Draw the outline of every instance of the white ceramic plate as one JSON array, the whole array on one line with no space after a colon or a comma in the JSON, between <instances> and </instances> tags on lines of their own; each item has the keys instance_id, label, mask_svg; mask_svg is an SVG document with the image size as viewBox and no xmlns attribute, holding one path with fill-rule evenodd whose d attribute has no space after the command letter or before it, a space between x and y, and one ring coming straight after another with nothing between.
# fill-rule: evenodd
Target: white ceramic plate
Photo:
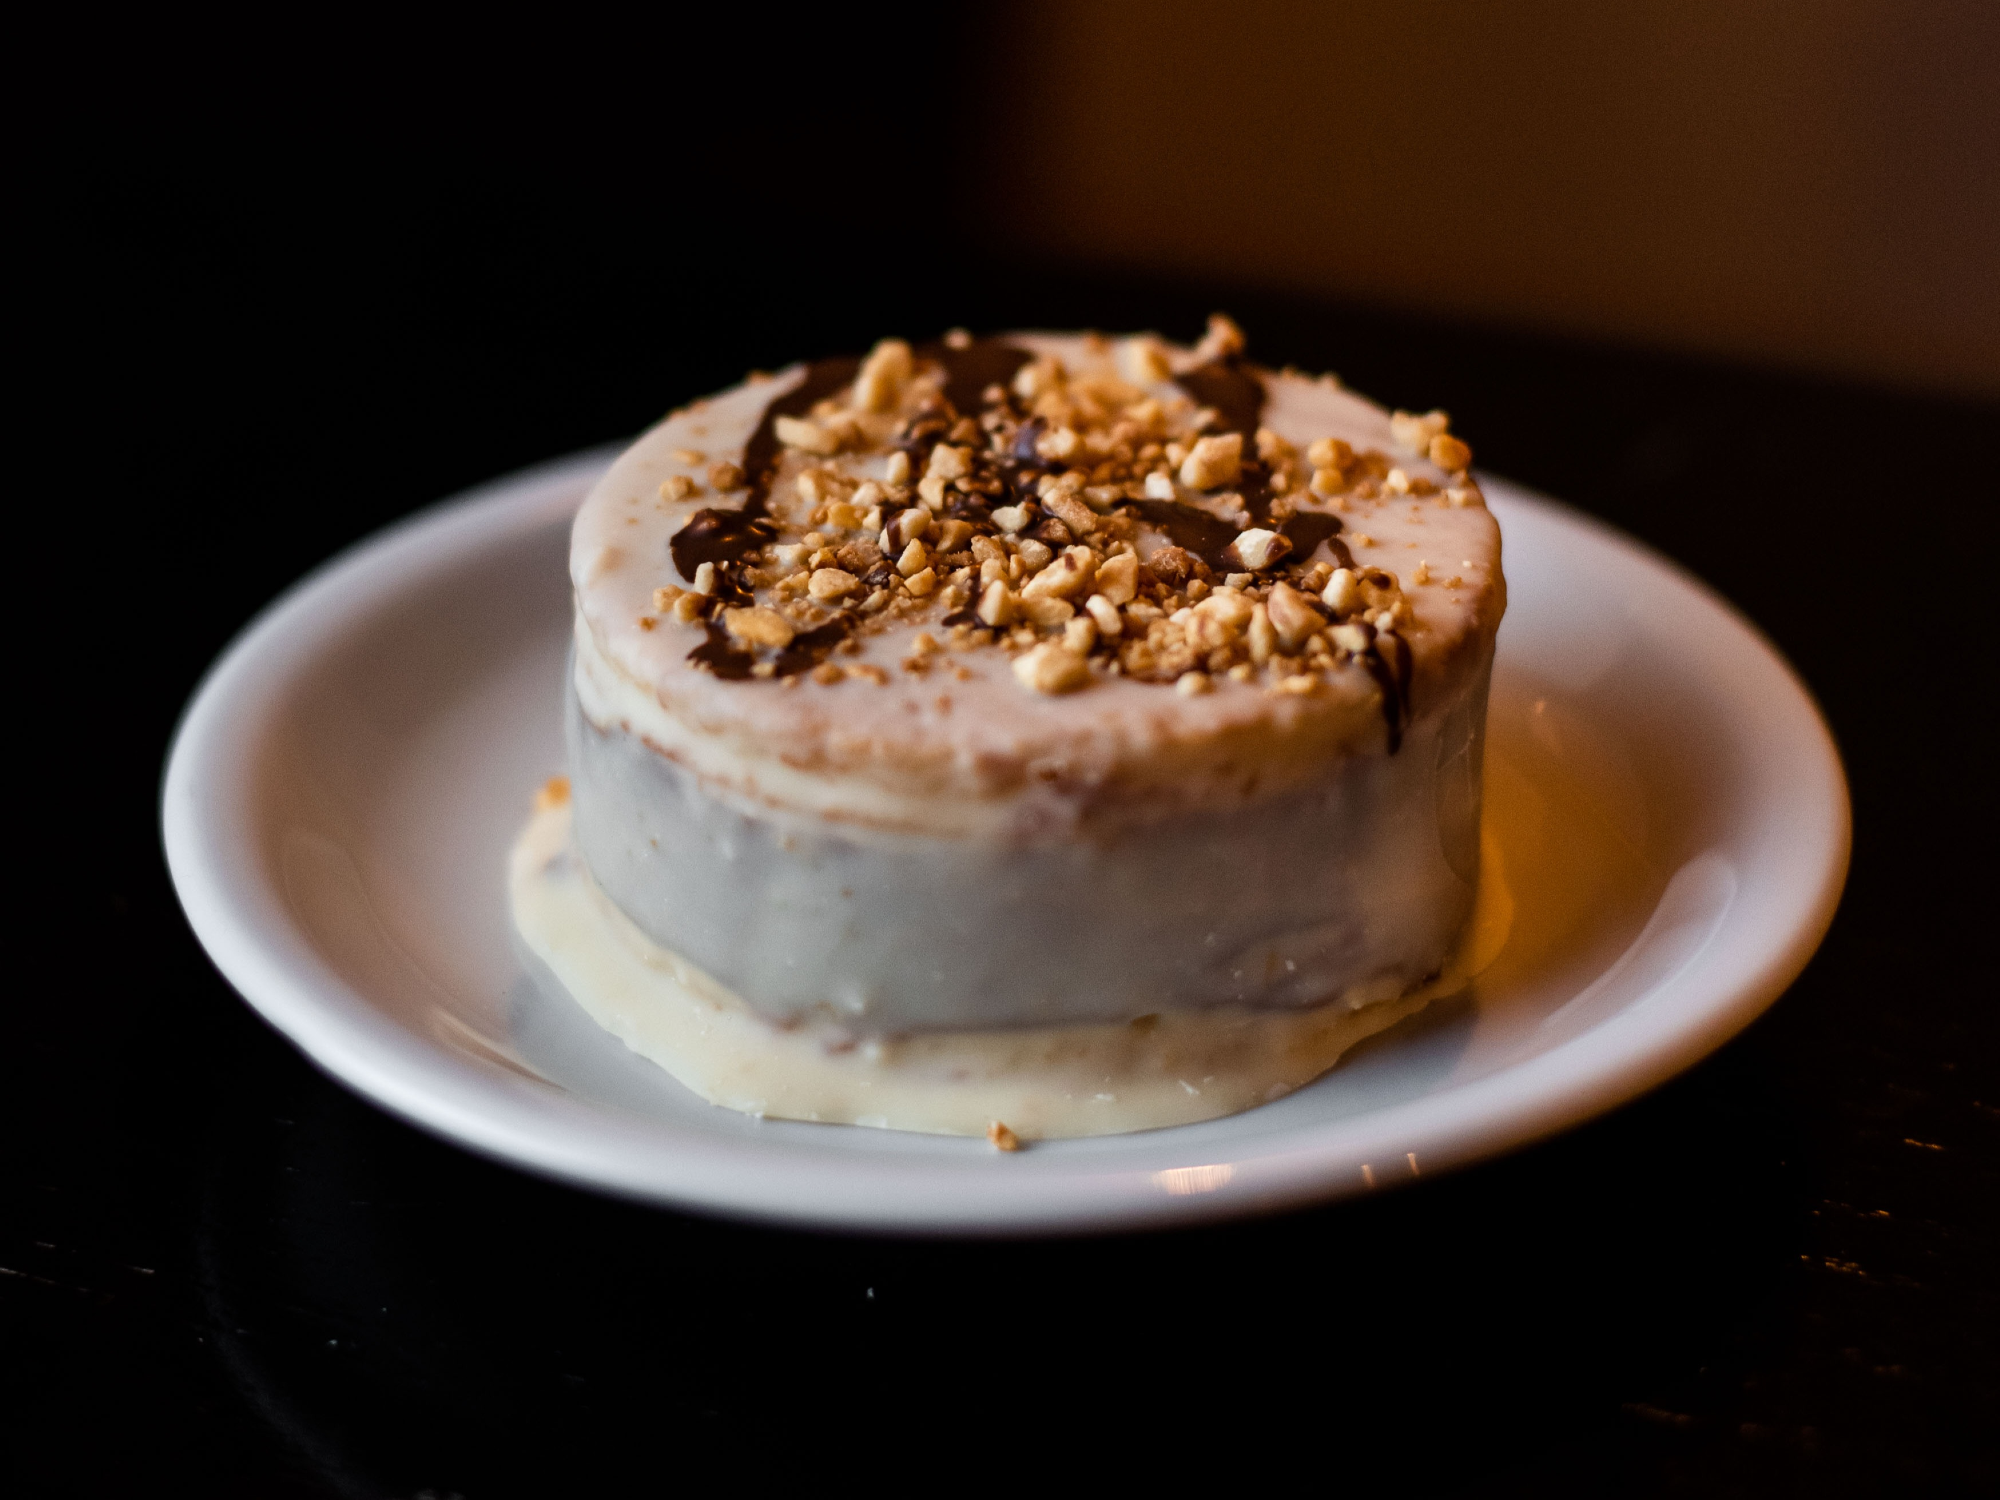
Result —
<instances>
[{"instance_id":1,"label":"white ceramic plate","mask_svg":"<svg viewBox=\"0 0 2000 1500\"><path fill-rule=\"evenodd\" d=\"M172 875L196 933L235 988L324 1068L393 1112L462 1144L529 1169L643 1200L794 1223L945 1232L1039 1232L1166 1224L1336 1198L1490 1156L1600 1113L1691 1065L1756 1017L1800 971L1829 923L1845 875L1851 825L1842 767L1816 706L1768 642L1701 585L1620 534L1495 479L1484 482L1503 527L1511 605L1501 631L1489 726L1488 801L1519 911L1507 949L1471 990L1371 1040L1311 1087L1250 1113L1204 1124L996 1153L983 1142L750 1118L704 1104L530 979L509 936L502 866L535 787L562 764L560 711L569 611L565 540L572 511L611 455L601 450L538 468L413 517L333 560L259 616L216 665L187 709L162 791L164 836Z\"/></svg>"}]
</instances>

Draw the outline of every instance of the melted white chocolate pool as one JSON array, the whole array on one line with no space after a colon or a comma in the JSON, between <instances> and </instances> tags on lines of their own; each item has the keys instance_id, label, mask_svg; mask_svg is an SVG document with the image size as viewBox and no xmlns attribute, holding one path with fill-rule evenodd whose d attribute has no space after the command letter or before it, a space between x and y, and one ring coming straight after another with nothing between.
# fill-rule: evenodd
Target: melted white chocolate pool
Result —
<instances>
[{"instance_id":1,"label":"melted white chocolate pool","mask_svg":"<svg viewBox=\"0 0 2000 1500\"><path fill-rule=\"evenodd\" d=\"M980 1137L997 1121L1025 1140L1115 1134L1218 1118L1282 1097L1329 1070L1353 1045L1463 987L1500 952L1513 922L1513 906L1490 830L1482 836L1477 902L1462 943L1436 979L1400 997L1356 1005L1344 999L1306 1010L1219 1008L1148 1015L1129 1022L929 1033L858 1040L835 1025L777 1027L686 959L652 941L602 893L571 845L571 809L566 803L538 811L510 853L509 884L515 930L566 993L601 1026L709 1103L760 1116Z\"/></svg>"}]
</instances>

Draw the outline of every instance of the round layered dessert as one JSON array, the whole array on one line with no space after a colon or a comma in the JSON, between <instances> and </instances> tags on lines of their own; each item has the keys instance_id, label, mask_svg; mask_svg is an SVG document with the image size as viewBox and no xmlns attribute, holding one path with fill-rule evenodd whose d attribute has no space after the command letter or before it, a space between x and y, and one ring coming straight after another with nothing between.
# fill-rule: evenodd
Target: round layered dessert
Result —
<instances>
[{"instance_id":1,"label":"round layered dessert","mask_svg":"<svg viewBox=\"0 0 2000 1500\"><path fill-rule=\"evenodd\" d=\"M1230 1113L1300 1086L1475 965L1484 704L1504 596L1498 532L1444 414L1387 413L1326 379L1254 367L1233 324L1217 318L1200 345L1048 334L881 343L866 358L826 360L763 377L673 414L624 453L586 499L574 525L575 644L567 707L570 761L514 853L516 929L559 983L598 1020L712 1102L763 1114L1016 1138L1130 1130Z\"/></svg>"}]
</instances>

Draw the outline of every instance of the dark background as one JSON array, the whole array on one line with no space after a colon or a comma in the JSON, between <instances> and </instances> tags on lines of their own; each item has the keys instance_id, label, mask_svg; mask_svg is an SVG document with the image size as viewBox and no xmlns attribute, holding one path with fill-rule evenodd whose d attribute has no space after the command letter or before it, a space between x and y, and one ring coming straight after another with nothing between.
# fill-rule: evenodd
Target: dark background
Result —
<instances>
[{"instance_id":1,"label":"dark background","mask_svg":"<svg viewBox=\"0 0 2000 1500\"><path fill-rule=\"evenodd\" d=\"M1591 29L1589 7L1527 6L1512 29L1454 9L1087 6L803 18L761 12L648 32L378 33L305 17L284 33L97 30L24 45L19 207L16 640L30 695L15 801L29 813L21 950L41 956L11 986L0 1229L0 1482L15 1494L416 1495L651 1493L718 1465L741 1483L894 1473L933 1486L1200 1471L1276 1483L1286 1459L1326 1486L1374 1468L1417 1493L1977 1494L2000 1484L2000 1034L1984 947L1991 921L1993 606L2000 332L1992 321L1994 111L1990 12L1941 5L1869 64L1891 10L1852 3L1715 33L1707 10ZM1767 630L1820 696L1848 762L1857 812L1853 876L1826 946L1787 996L1742 1038L1658 1093L1539 1148L1378 1200L1199 1232L1044 1244L884 1241L759 1230L617 1204L479 1161L389 1119L318 1074L232 995L187 934L157 848L156 783L178 708L235 630L304 570L408 509L521 464L634 432L673 404L792 358L955 325L1149 327L1187 339L1216 305L1242 320L1260 359L1327 368L1389 405L1447 406L1488 467L1602 515L1690 566ZM1893 104L1853 174L1840 131L1869 102Z\"/></svg>"}]
</instances>

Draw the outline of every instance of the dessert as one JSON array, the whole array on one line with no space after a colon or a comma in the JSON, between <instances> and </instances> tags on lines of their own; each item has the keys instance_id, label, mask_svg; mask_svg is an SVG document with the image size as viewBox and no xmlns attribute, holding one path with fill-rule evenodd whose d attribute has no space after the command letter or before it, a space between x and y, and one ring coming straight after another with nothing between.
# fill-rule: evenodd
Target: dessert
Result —
<instances>
[{"instance_id":1,"label":"dessert","mask_svg":"<svg viewBox=\"0 0 2000 1500\"><path fill-rule=\"evenodd\" d=\"M627 450L590 494L574 524L575 645L568 702L569 781L547 792L511 866L516 926L531 951L593 1016L711 1101L757 1113L1024 1138L1133 1129L1224 1114L1298 1088L1363 1037L1416 1008L1463 964L1480 875L1480 753L1495 631L1505 603L1497 531L1444 414L1389 414L1327 380L1254 368L1233 325L1218 317L1197 347L1041 333L879 345L866 357L794 366L673 414Z\"/></svg>"}]
</instances>

